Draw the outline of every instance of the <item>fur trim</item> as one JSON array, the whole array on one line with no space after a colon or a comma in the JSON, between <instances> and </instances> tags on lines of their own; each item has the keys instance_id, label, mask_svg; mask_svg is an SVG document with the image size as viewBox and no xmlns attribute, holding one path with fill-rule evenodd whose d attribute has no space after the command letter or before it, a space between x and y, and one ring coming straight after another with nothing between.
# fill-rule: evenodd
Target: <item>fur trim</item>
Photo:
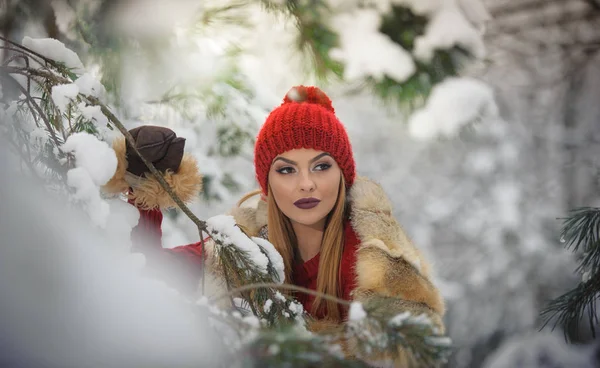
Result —
<instances>
[{"instance_id":1,"label":"fur trim","mask_svg":"<svg viewBox=\"0 0 600 368\"><path fill-rule=\"evenodd\" d=\"M164 173L164 178L177 196L185 203L189 202L196 198L202 189L202 177L199 172L196 160L189 154L184 154L180 167L176 173L169 170ZM134 189L130 197L135 203L135 205L143 209L159 208L163 209L176 207L176 204L154 176L150 173L146 173L144 179L140 180L136 183L131 183Z\"/></svg>"},{"instance_id":2,"label":"fur trim","mask_svg":"<svg viewBox=\"0 0 600 368\"><path fill-rule=\"evenodd\" d=\"M101 188L105 193L114 195L116 194L125 193L129 190L129 185L125 179L126 171L128 164L126 158L126 146L124 137L121 137L114 140L112 147L115 152L117 159L117 168L115 173L111 179Z\"/></svg>"},{"instance_id":3,"label":"fur trim","mask_svg":"<svg viewBox=\"0 0 600 368\"><path fill-rule=\"evenodd\" d=\"M129 198L134 200L136 206L143 209L148 209L157 208L164 209L176 207L176 204L151 173L146 173L144 177L137 177L127 172L126 143L124 137L118 137L113 143L113 149L117 157L117 168L115 173L111 179L102 187L103 191L108 194L113 194L127 193L130 187L134 188L134 193L129 194ZM184 154L179 168L176 173L168 171L164 174L164 178L177 196L185 203L192 201L202 191L202 177L200 173L195 159L190 154Z\"/></svg>"}]
</instances>

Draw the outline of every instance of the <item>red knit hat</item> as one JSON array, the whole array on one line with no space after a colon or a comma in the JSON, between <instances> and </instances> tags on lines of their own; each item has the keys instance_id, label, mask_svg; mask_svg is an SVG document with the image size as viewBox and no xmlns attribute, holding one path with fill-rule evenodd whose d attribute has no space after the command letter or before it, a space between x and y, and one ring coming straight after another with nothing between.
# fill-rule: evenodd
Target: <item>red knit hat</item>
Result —
<instances>
[{"instance_id":1,"label":"red knit hat","mask_svg":"<svg viewBox=\"0 0 600 368\"><path fill-rule=\"evenodd\" d=\"M319 150L329 153L336 161L343 173L347 188L353 184L355 177L355 163L350 142L346 130L336 116L331 101L327 95L316 87L297 86L292 88L285 97L282 104L273 110L267 118L258 135L255 146L254 162L256 173L256 178L261 187L263 194L268 194L268 175L273 159L278 155L293 149L308 148Z\"/></svg>"}]
</instances>

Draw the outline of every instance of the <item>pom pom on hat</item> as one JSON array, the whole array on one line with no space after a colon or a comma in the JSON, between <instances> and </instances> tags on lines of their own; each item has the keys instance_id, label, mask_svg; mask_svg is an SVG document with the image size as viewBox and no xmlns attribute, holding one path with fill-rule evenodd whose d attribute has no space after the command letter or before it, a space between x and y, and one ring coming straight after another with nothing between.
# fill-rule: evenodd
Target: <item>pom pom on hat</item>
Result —
<instances>
[{"instance_id":1,"label":"pom pom on hat","mask_svg":"<svg viewBox=\"0 0 600 368\"><path fill-rule=\"evenodd\" d=\"M307 86L295 86L285 96L281 105L276 108L269 114L256 139L254 161L257 181L260 185L264 195L268 195L268 175L273 159L278 155L294 149L307 148L328 152L335 160L344 175L346 186L350 187L353 183L355 178L355 163L350 142L345 128L337 118L331 101L327 95L317 87Z\"/></svg>"},{"instance_id":2,"label":"pom pom on hat","mask_svg":"<svg viewBox=\"0 0 600 368\"><path fill-rule=\"evenodd\" d=\"M332 102L328 96L318 88L310 86L309 87L303 86L298 86L290 89L290 90L286 95L284 99L283 104L292 102L303 103L303 102L308 103L316 104L324 107L333 113L336 113L332 105Z\"/></svg>"}]
</instances>

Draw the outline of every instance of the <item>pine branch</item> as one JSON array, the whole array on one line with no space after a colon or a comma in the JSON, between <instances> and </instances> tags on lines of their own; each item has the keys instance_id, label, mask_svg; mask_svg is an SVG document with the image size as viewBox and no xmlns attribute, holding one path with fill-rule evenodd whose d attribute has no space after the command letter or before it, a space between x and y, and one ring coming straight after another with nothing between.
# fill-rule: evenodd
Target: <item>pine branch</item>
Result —
<instances>
[{"instance_id":1,"label":"pine branch","mask_svg":"<svg viewBox=\"0 0 600 368\"><path fill-rule=\"evenodd\" d=\"M440 334L426 316L414 316L407 312L398 315L390 314L389 305L401 300L397 298L373 296L365 307L367 317L358 322L351 321L344 325L346 329L329 333L324 335L331 341L340 341L346 338L358 340L357 348L361 351L352 352L366 358L373 355L385 355L396 359L404 350L409 352L409 361L420 366L436 366L446 361L452 349L451 343L449 338ZM340 299L333 296L295 285L270 283L261 283L242 286L212 299L213 302L250 290L263 289L272 289L298 291L313 296L319 296L323 298L345 306L351 306L352 302ZM269 333L260 336L266 340L261 340L256 344L263 345L270 340ZM294 343L310 345L310 343L298 338ZM325 352L314 349L311 353L319 355Z\"/></svg>"},{"instance_id":2,"label":"pine branch","mask_svg":"<svg viewBox=\"0 0 600 368\"><path fill-rule=\"evenodd\" d=\"M364 309L368 317L358 321L350 321L346 327L346 332L348 336L358 341L356 355L361 356L386 356L390 359L397 359L406 360L407 366L426 367L433 367L445 362L452 351L452 347L450 338L441 334L439 330L434 326L433 322L426 314L414 315L415 312L408 312L419 308L419 303L403 300L399 298L373 295L364 303Z\"/></svg>"},{"instance_id":3,"label":"pine branch","mask_svg":"<svg viewBox=\"0 0 600 368\"><path fill-rule=\"evenodd\" d=\"M236 354L235 361L231 362L230 366L252 367L348 367L355 368L370 367L365 362L355 359L347 359L343 354L341 347L326 337L299 332L292 326L282 326L282 328L261 330L255 339Z\"/></svg>"},{"instance_id":4,"label":"pine branch","mask_svg":"<svg viewBox=\"0 0 600 368\"><path fill-rule=\"evenodd\" d=\"M568 331L572 329L576 334L579 329L579 323L587 313L588 318L592 335L595 339L595 328L599 321L597 313L596 304L600 296L600 275L594 275L595 277L586 282L581 283L574 289L562 295L555 299L542 311L541 316L545 321L542 327L543 328L554 319L553 330L559 325L563 327L565 339L568 341Z\"/></svg>"},{"instance_id":5,"label":"pine branch","mask_svg":"<svg viewBox=\"0 0 600 368\"><path fill-rule=\"evenodd\" d=\"M565 243L565 247L575 253L582 253L576 272L583 275L584 280L575 288L553 300L540 314L544 321L542 329L554 319L553 330L560 324L564 329L565 339L568 340L567 331L572 328L577 332L579 323L587 313L588 320L593 337L596 337L595 328L599 321L596 308L596 304L600 296L600 208L584 207L571 211L571 215L564 220L563 228L560 241Z\"/></svg>"}]
</instances>

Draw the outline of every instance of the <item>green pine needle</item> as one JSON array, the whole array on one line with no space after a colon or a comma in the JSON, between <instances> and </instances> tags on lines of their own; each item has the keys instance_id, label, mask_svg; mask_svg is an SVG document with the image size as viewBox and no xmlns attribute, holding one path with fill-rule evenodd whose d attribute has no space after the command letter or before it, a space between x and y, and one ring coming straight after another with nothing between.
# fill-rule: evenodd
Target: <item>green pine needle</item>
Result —
<instances>
[{"instance_id":1,"label":"green pine needle","mask_svg":"<svg viewBox=\"0 0 600 368\"><path fill-rule=\"evenodd\" d=\"M586 314L593 337L595 337L595 329L599 322L596 308L596 304L600 296L600 208L585 207L572 210L570 216L564 219L563 229L561 235L561 242L565 242L565 247L575 253L583 253L576 270L578 274L587 273L586 281L582 281L577 287L555 299L541 312L541 316L544 321L543 327L554 321L552 329L560 325L564 328L565 337L568 341L567 331L571 330L577 333L579 323Z\"/></svg>"}]
</instances>

